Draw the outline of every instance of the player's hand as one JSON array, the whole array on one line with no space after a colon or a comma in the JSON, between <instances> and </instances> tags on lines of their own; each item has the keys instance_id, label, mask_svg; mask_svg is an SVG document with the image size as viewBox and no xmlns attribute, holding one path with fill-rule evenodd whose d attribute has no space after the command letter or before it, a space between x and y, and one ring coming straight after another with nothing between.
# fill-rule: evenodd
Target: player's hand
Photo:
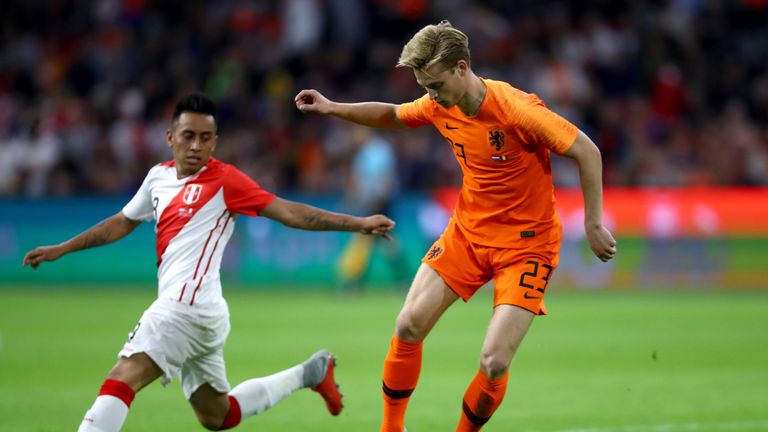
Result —
<instances>
[{"instance_id":1,"label":"player's hand","mask_svg":"<svg viewBox=\"0 0 768 432\"><path fill-rule=\"evenodd\" d=\"M296 108L303 112L317 112L323 114L328 114L328 108L331 103L326 97L316 90L312 89L303 89L295 97Z\"/></svg>"},{"instance_id":2,"label":"player's hand","mask_svg":"<svg viewBox=\"0 0 768 432\"><path fill-rule=\"evenodd\" d=\"M23 266L29 265L35 270L43 261L53 261L61 257L64 253L60 246L43 246L34 249L26 254L23 259Z\"/></svg>"},{"instance_id":3,"label":"player's hand","mask_svg":"<svg viewBox=\"0 0 768 432\"><path fill-rule=\"evenodd\" d=\"M610 232L605 227L601 226L586 227L586 236L592 251L599 259L605 262L613 258L617 252L616 241Z\"/></svg>"},{"instance_id":4,"label":"player's hand","mask_svg":"<svg viewBox=\"0 0 768 432\"><path fill-rule=\"evenodd\" d=\"M395 222L384 215L375 215L362 218L362 226L359 231L361 234L378 235L388 240L392 240L388 233L395 227Z\"/></svg>"}]
</instances>

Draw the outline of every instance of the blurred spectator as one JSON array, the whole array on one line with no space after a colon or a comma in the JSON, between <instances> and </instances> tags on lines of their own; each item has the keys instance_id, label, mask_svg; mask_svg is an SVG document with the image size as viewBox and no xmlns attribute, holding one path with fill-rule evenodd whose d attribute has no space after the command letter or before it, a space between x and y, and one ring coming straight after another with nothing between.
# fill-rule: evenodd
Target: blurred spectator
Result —
<instances>
[{"instance_id":1,"label":"blurred spectator","mask_svg":"<svg viewBox=\"0 0 768 432\"><path fill-rule=\"evenodd\" d=\"M354 214L391 214L391 205L396 196L398 189L395 157L391 143L381 136L373 129L349 123L349 141L351 154L349 181L345 189L345 206ZM336 270L342 289L354 291L362 288L375 245L380 245L384 256L390 267L391 278L406 288L406 281L410 275L410 269L401 249L398 238L387 239L366 239L364 235L353 234L337 261Z\"/></svg>"},{"instance_id":2,"label":"blurred spectator","mask_svg":"<svg viewBox=\"0 0 768 432\"><path fill-rule=\"evenodd\" d=\"M621 186L768 185L768 5L766 1L713 2L698 0L607 2L524 1L520 2L453 0L353 1L331 0L166 2L104 0L66 2L11 2L2 8L0 40L0 197L34 197L124 193L135 188L152 162L171 156L161 135L170 114L166 101L195 88L209 92L221 106L219 158L236 162L254 178L275 190L339 194L344 188L348 161L342 148L351 130L324 119L303 117L293 107L292 96L302 87L320 87L338 100L412 100L421 95L408 71L393 68L404 39L423 26L447 18L467 33L482 75L509 81L523 90L538 93L548 105L593 136L603 153L607 184ZM438 135L424 132L404 138L385 136L394 149L399 183L405 191L457 185L461 177ZM574 186L579 174L555 159L556 182Z\"/></svg>"}]
</instances>

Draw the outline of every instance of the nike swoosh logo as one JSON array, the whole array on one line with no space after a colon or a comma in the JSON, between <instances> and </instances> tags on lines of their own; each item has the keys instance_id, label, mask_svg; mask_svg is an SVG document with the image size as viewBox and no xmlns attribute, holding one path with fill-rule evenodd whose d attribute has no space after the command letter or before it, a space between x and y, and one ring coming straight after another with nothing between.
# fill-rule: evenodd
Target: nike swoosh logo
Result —
<instances>
[{"instance_id":1,"label":"nike swoosh logo","mask_svg":"<svg viewBox=\"0 0 768 432\"><path fill-rule=\"evenodd\" d=\"M524 298L527 299L540 299L543 297L539 296L532 296L527 292L524 293Z\"/></svg>"},{"instance_id":2,"label":"nike swoosh logo","mask_svg":"<svg viewBox=\"0 0 768 432\"><path fill-rule=\"evenodd\" d=\"M459 128L457 127L455 127L449 126L446 122L445 127L446 129L451 130L455 130Z\"/></svg>"}]
</instances>

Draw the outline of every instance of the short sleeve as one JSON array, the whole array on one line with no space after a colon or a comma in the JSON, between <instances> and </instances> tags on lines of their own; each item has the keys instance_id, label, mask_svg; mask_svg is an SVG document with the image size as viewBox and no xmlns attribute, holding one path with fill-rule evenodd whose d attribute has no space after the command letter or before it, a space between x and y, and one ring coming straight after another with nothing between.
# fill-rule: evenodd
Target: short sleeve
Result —
<instances>
[{"instance_id":1,"label":"short sleeve","mask_svg":"<svg viewBox=\"0 0 768 432\"><path fill-rule=\"evenodd\" d=\"M235 213L251 216L257 216L268 205L275 199L275 195L265 190L256 182L235 167L231 166L225 175L224 186L224 199L228 210Z\"/></svg>"},{"instance_id":2,"label":"short sleeve","mask_svg":"<svg viewBox=\"0 0 768 432\"><path fill-rule=\"evenodd\" d=\"M432 102L427 93L424 96L411 102L401 104L397 107L396 112L398 119L408 126L414 128L426 125L431 125L434 111L434 102Z\"/></svg>"},{"instance_id":3,"label":"short sleeve","mask_svg":"<svg viewBox=\"0 0 768 432\"><path fill-rule=\"evenodd\" d=\"M528 98L527 103L515 110L512 119L513 126L518 129L527 142L545 146L558 154L563 154L568 150L575 140L578 130L574 125L559 115L548 109L544 103L535 95L531 94Z\"/></svg>"},{"instance_id":4,"label":"short sleeve","mask_svg":"<svg viewBox=\"0 0 768 432\"><path fill-rule=\"evenodd\" d=\"M150 173L145 178L142 184L132 199L126 204L122 210L122 213L129 219L139 221L149 221L153 219L154 211L149 184Z\"/></svg>"}]
</instances>

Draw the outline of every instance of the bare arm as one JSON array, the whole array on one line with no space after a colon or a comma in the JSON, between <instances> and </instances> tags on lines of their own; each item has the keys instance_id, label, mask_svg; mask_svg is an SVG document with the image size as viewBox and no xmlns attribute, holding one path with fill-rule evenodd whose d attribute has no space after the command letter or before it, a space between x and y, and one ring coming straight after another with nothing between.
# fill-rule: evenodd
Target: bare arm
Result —
<instances>
[{"instance_id":1,"label":"bare arm","mask_svg":"<svg viewBox=\"0 0 768 432\"><path fill-rule=\"evenodd\" d=\"M575 160L579 167L581 187L584 199L585 209L585 230L588 241L594 254L604 262L614 257L616 250L616 242L612 235L602 224L602 164L600 152L596 145L583 132L579 131L574 143L563 155Z\"/></svg>"},{"instance_id":2,"label":"bare arm","mask_svg":"<svg viewBox=\"0 0 768 432\"><path fill-rule=\"evenodd\" d=\"M299 92L295 98L295 102L298 109L303 112L315 112L327 115L332 115L345 120L367 126L385 129L404 129L408 127L396 115L396 105L387 103L375 102L349 103L340 103L329 100L316 90L310 89Z\"/></svg>"},{"instance_id":3,"label":"bare arm","mask_svg":"<svg viewBox=\"0 0 768 432\"><path fill-rule=\"evenodd\" d=\"M323 231L328 230L358 232L365 234L381 235L389 240L388 232L394 228L395 223L384 215L376 215L365 217L357 217L345 214L330 212L300 203L279 198L275 198L270 204L261 211L261 215L290 227L308 230Z\"/></svg>"},{"instance_id":4,"label":"bare arm","mask_svg":"<svg viewBox=\"0 0 768 432\"><path fill-rule=\"evenodd\" d=\"M84 249L95 247L114 242L124 237L133 231L141 223L128 218L121 212L116 214L100 222L87 230L65 242L51 246L44 246L38 247L26 254L23 260L23 266L29 265L35 270L43 261L53 261L66 254Z\"/></svg>"}]
</instances>

